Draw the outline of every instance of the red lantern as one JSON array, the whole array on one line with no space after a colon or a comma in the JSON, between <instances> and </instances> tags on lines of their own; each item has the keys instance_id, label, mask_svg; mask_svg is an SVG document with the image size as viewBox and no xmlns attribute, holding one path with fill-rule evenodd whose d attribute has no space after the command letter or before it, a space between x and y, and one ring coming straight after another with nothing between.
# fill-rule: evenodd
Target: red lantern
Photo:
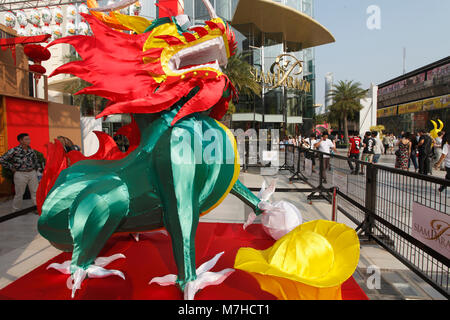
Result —
<instances>
[{"instance_id":1,"label":"red lantern","mask_svg":"<svg viewBox=\"0 0 450 320\"><path fill-rule=\"evenodd\" d=\"M39 81L40 76L46 72L46 70L41 64L42 61L44 61L48 60L51 56L50 52L48 49L37 44L29 44L31 45L26 45L24 48L24 52L28 57L31 60L36 64L29 66L29 70L35 72L35 79Z\"/></svg>"},{"instance_id":2,"label":"red lantern","mask_svg":"<svg viewBox=\"0 0 450 320\"><path fill-rule=\"evenodd\" d=\"M31 60L36 63L40 63L40 62L48 60L51 56L50 52L48 49L37 44L29 44L31 45L26 45L24 48L24 52L29 58Z\"/></svg>"},{"instance_id":3,"label":"red lantern","mask_svg":"<svg viewBox=\"0 0 450 320\"><path fill-rule=\"evenodd\" d=\"M30 71L41 74L44 74L46 71L45 67L42 67L44 66L37 64L33 64L35 65L30 65L29 68Z\"/></svg>"}]
</instances>

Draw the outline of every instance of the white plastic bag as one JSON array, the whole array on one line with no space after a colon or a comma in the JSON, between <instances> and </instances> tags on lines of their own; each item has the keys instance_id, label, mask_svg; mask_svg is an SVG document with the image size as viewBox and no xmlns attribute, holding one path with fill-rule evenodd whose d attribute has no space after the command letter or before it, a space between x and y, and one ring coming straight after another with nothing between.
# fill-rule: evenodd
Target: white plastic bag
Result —
<instances>
[{"instance_id":1,"label":"white plastic bag","mask_svg":"<svg viewBox=\"0 0 450 320\"><path fill-rule=\"evenodd\" d=\"M277 240L284 236L298 226L303 223L302 215L298 209L292 204L286 201L280 201L273 203L268 202L268 200L275 191L276 180L273 180L269 188L265 189L265 181L258 195L258 196L262 201L257 205L263 212L261 215L261 221L264 231L274 239ZM247 221L243 226L245 230L256 218L256 215L253 211L249 216Z\"/></svg>"}]
</instances>

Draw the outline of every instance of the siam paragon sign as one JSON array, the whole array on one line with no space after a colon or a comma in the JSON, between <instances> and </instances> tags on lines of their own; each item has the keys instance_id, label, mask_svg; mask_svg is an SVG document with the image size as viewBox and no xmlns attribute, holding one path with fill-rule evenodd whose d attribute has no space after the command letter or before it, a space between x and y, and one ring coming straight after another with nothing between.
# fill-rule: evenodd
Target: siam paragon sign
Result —
<instances>
[{"instance_id":1,"label":"siam paragon sign","mask_svg":"<svg viewBox=\"0 0 450 320\"><path fill-rule=\"evenodd\" d=\"M299 60L294 56L290 54L280 54L272 65L269 72L265 73L265 74L256 68L252 68L252 74L257 82L269 85L271 90L280 87L284 87L298 90L306 92L311 92L311 83L298 77L293 77L300 75L303 70L302 61Z\"/></svg>"}]
</instances>

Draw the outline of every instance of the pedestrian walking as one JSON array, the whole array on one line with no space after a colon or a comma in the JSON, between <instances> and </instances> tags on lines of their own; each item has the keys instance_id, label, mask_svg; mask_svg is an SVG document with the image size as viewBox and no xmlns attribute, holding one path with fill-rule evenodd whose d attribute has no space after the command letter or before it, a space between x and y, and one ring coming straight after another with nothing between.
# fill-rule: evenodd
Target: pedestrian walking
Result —
<instances>
[{"instance_id":1,"label":"pedestrian walking","mask_svg":"<svg viewBox=\"0 0 450 320\"><path fill-rule=\"evenodd\" d=\"M359 160L361 143L361 138L353 133L352 132L349 141L350 145L349 146L348 152L347 154L348 158L352 159ZM351 174L358 174L359 170L359 164L355 162L355 166L353 166L353 162L348 160L348 164L350 168L351 172Z\"/></svg>"},{"instance_id":2,"label":"pedestrian walking","mask_svg":"<svg viewBox=\"0 0 450 320\"><path fill-rule=\"evenodd\" d=\"M41 170L36 152L30 147L31 139L27 133L22 133L17 136L17 138L19 145L9 150L3 155L0 158L0 164L5 168L10 169L13 173L13 178L15 190L15 194L12 206L13 211L17 211L21 209L23 200L23 196L28 185L32 200L35 206L36 204L36 193L38 186L37 170Z\"/></svg>"},{"instance_id":3,"label":"pedestrian walking","mask_svg":"<svg viewBox=\"0 0 450 320\"><path fill-rule=\"evenodd\" d=\"M408 164L411 152L411 142L408 138L410 134L403 134L403 136L398 142L398 149L395 154L396 155L395 168L406 170L408 169Z\"/></svg>"},{"instance_id":4,"label":"pedestrian walking","mask_svg":"<svg viewBox=\"0 0 450 320\"><path fill-rule=\"evenodd\" d=\"M309 148L311 151L307 151L305 154L306 159L308 159L312 161L312 172L314 173L316 172L314 168L316 164L315 161L315 153L311 150L314 150L314 146L317 142L316 136L315 133L311 133L309 138L305 139L305 142L308 144Z\"/></svg>"},{"instance_id":5,"label":"pedestrian walking","mask_svg":"<svg viewBox=\"0 0 450 320\"><path fill-rule=\"evenodd\" d=\"M367 131L363 140L363 149L362 158L361 160L365 162L372 163L373 159L374 152L375 140L370 136L372 135L370 131ZM364 173L364 166L365 165L361 164L361 170L360 174L363 175Z\"/></svg>"},{"instance_id":6,"label":"pedestrian walking","mask_svg":"<svg viewBox=\"0 0 450 320\"><path fill-rule=\"evenodd\" d=\"M393 155L394 153L394 147L396 143L394 134L392 132L389 137L389 154Z\"/></svg>"},{"instance_id":7,"label":"pedestrian walking","mask_svg":"<svg viewBox=\"0 0 450 320\"><path fill-rule=\"evenodd\" d=\"M321 139L314 146L315 148L324 153L323 156L323 170L321 173L321 178L325 184L326 183L327 183L326 175L326 171L330 168L330 155L332 150L336 151L336 147L333 142L329 139L328 138L328 133L324 132Z\"/></svg>"},{"instance_id":8,"label":"pedestrian walking","mask_svg":"<svg viewBox=\"0 0 450 320\"><path fill-rule=\"evenodd\" d=\"M426 175L431 172L430 167L431 161L430 163L430 158L432 147L432 139L429 135L425 130L426 129L423 129L419 131L419 135L420 137L418 145L419 159L419 173Z\"/></svg>"},{"instance_id":9,"label":"pedestrian walking","mask_svg":"<svg viewBox=\"0 0 450 320\"><path fill-rule=\"evenodd\" d=\"M375 141L374 150L373 163L378 163L381 156L381 155L385 153L384 145L378 136L378 132L377 131L373 131L372 133L372 137Z\"/></svg>"},{"instance_id":10,"label":"pedestrian walking","mask_svg":"<svg viewBox=\"0 0 450 320\"><path fill-rule=\"evenodd\" d=\"M450 137L449 135L445 135L442 140L443 147L442 148L442 153L438 161L435 165L435 169L438 169L443 162L446 171L446 175L445 178L446 180L450 180ZM444 191L446 188L443 184L439 189L440 192Z\"/></svg>"},{"instance_id":11,"label":"pedestrian walking","mask_svg":"<svg viewBox=\"0 0 450 320\"><path fill-rule=\"evenodd\" d=\"M434 140L434 145L433 147L434 151L435 159L434 166L440 159L442 154L443 144L443 131L439 132L437 137ZM441 169L441 167L438 167L437 170Z\"/></svg>"},{"instance_id":12,"label":"pedestrian walking","mask_svg":"<svg viewBox=\"0 0 450 320\"><path fill-rule=\"evenodd\" d=\"M417 172L418 168L417 158L417 154L418 142L414 134L411 133L408 137L411 143L411 151L410 158L408 164L408 170L409 170L411 162L412 162L414 166L415 172Z\"/></svg>"},{"instance_id":13,"label":"pedestrian walking","mask_svg":"<svg viewBox=\"0 0 450 320\"><path fill-rule=\"evenodd\" d=\"M388 151L389 147L390 138L388 133L385 135L384 136L382 141L384 149L384 154L386 155Z\"/></svg>"}]
</instances>

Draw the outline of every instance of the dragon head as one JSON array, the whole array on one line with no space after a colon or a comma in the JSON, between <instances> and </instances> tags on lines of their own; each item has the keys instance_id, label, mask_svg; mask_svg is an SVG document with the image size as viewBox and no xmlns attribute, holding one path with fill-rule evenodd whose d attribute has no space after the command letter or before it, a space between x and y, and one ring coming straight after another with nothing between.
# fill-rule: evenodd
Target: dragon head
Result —
<instances>
[{"instance_id":1,"label":"dragon head","mask_svg":"<svg viewBox=\"0 0 450 320\"><path fill-rule=\"evenodd\" d=\"M122 15L116 11L106 15L91 10L92 15L82 14L91 26L94 35L65 37L54 41L49 46L61 43L67 43L73 45L83 60L68 63L56 69L51 76L62 73L70 73L92 84L76 94L95 94L110 100L108 106L97 117L120 113L156 113L167 109L194 90L198 91L179 111L173 121L172 125L182 118L195 112L210 111L209 115L218 120L226 113L230 99L236 95L235 89L222 70L236 50L235 36L230 26L216 15L208 0L203 0L212 17L202 26L189 26L189 18L185 15L165 17L150 21L143 17ZM131 30L131 34L117 30L120 26L121 30Z\"/></svg>"}]
</instances>

